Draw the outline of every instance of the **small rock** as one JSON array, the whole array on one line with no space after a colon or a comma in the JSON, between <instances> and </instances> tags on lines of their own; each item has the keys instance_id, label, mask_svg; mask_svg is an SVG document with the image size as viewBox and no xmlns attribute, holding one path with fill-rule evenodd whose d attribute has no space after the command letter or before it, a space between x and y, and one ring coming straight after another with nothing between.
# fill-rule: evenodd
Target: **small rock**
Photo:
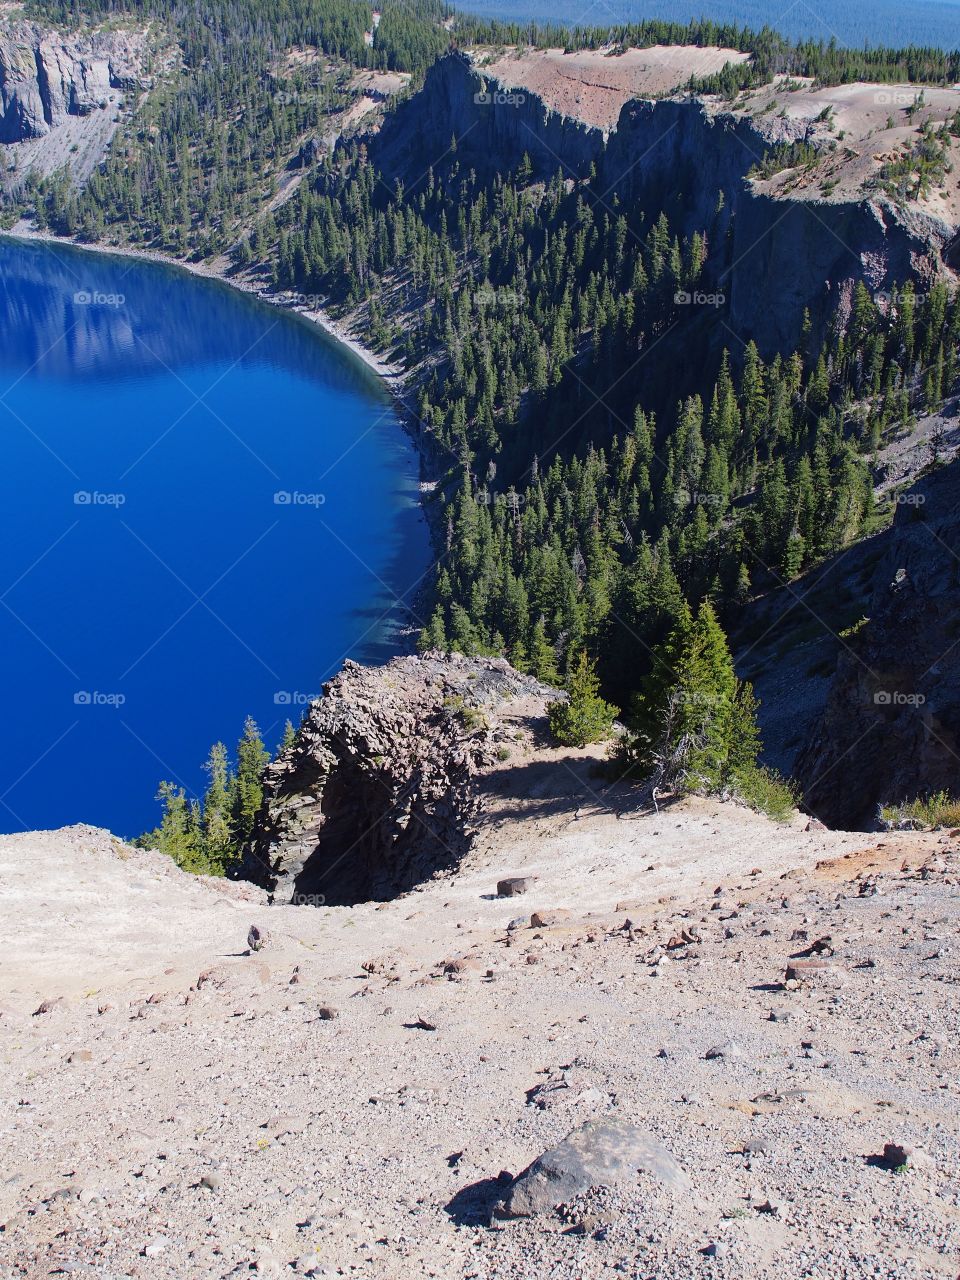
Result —
<instances>
[{"instance_id":1,"label":"small rock","mask_svg":"<svg viewBox=\"0 0 960 1280\"><path fill-rule=\"evenodd\" d=\"M212 1191L218 1191L221 1185L221 1180L219 1174L214 1171L208 1171L202 1175L200 1182L203 1187Z\"/></svg>"},{"instance_id":2,"label":"small rock","mask_svg":"<svg viewBox=\"0 0 960 1280\"><path fill-rule=\"evenodd\" d=\"M267 941L267 933L254 924L250 926L247 937L247 945L250 952L258 952L264 947Z\"/></svg>"},{"instance_id":3,"label":"small rock","mask_svg":"<svg viewBox=\"0 0 960 1280\"><path fill-rule=\"evenodd\" d=\"M145 1245L142 1251L143 1256L148 1257L153 1257L160 1256L167 1249L169 1242L164 1236L158 1236Z\"/></svg>"},{"instance_id":4,"label":"small rock","mask_svg":"<svg viewBox=\"0 0 960 1280\"><path fill-rule=\"evenodd\" d=\"M916 1168L931 1168L934 1162L928 1154L920 1148L900 1143L888 1143L884 1147L882 1160L890 1169L897 1169L905 1167Z\"/></svg>"},{"instance_id":5,"label":"small rock","mask_svg":"<svg viewBox=\"0 0 960 1280\"><path fill-rule=\"evenodd\" d=\"M45 1000L34 1010L33 1016L45 1015L54 1011L64 1006L66 1002L64 997L59 996L54 998Z\"/></svg>"},{"instance_id":6,"label":"small rock","mask_svg":"<svg viewBox=\"0 0 960 1280\"><path fill-rule=\"evenodd\" d=\"M709 1257L726 1257L730 1252L730 1244L725 1241L714 1241L707 1245L702 1251L703 1255Z\"/></svg>"},{"instance_id":7,"label":"small rock","mask_svg":"<svg viewBox=\"0 0 960 1280\"><path fill-rule=\"evenodd\" d=\"M567 909L558 908L550 910L541 910L533 913L530 918L530 924L532 928L543 928L550 927L563 922L570 918L571 912Z\"/></svg>"},{"instance_id":8,"label":"small rock","mask_svg":"<svg viewBox=\"0 0 960 1280\"><path fill-rule=\"evenodd\" d=\"M712 1046L707 1050L704 1056L706 1060L724 1059L742 1057L742 1051L736 1042L730 1041L724 1043Z\"/></svg>"},{"instance_id":9,"label":"small rock","mask_svg":"<svg viewBox=\"0 0 960 1280\"><path fill-rule=\"evenodd\" d=\"M334 1006L324 1005L318 1008L317 1013L318 1020L333 1020L339 1017L339 1012Z\"/></svg>"},{"instance_id":10,"label":"small rock","mask_svg":"<svg viewBox=\"0 0 960 1280\"><path fill-rule=\"evenodd\" d=\"M497 884L497 896L502 897L509 897L518 896L526 893L537 877L530 877L512 876L502 879Z\"/></svg>"}]
</instances>

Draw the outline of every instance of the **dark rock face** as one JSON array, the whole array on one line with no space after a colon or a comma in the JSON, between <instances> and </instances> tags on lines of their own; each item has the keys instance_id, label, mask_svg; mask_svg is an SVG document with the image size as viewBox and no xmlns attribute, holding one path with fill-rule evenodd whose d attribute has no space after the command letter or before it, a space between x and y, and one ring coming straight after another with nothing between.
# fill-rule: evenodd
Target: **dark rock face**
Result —
<instances>
[{"instance_id":1,"label":"dark rock face","mask_svg":"<svg viewBox=\"0 0 960 1280\"><path fill-rule=\"evenodd\" d=\"M955 462L925 477L909 494L914 503L901 505L877 574L878 585L868 607L869 623L842 643L836 672L822 717L797 761L796 770L810 812L830 826L871 826L880 804L894 803L939 790L960 793L960 507L960 470Z\"/></svg>"},{"instance_id":2,"label":"dark rock face","mask_svg":"<svg viewBox=\"0 0 960 1280\"><path fill-rule=\"evenodd\" d=\"M573 1131L557 1146L545 1152L515 1179L497 1212L503 1217L531 1216L549 1212L558 1204L567 1203L590 1188L632 1182L639 1171L647 1174L674 1191L688 1190L691 1185L689 1179L672 1155L658 1140L623 1117L613 1116L596 1121L589 1121Z\"/></svg>"},{"instance_id":3,"label":"dark rock face","mask_svg":"<svg viewBox=\"0 0 960 1280\"><path fill-rule=\"evenodd\" d=\"M338 905L392 897L442 869L454 867L470 843L470 819L477 807L476 775L493 763L511 738L501 727L502 718L521 702L531 700L540 711L557 693L514 671L505 660L428 656L395 659L382 668L364 668L350 661L311 706L294 745L267 769L264 804L243 861L243 875L270 890L278 901Z\"/></svg>"},{"instance_id":4,"label":"dark rock face","mask_svg":"<svg viewBox=\"0 0 960 1280\"><path fill-rule=\"evenodd\" d=\"M770 145L801 128L800 123L736 116L691 97L627 102L611 135L551 110L527 90L500 90L462 54L451 54L433 65L420 92L402 104L370 142L370 154L390 178L400 178L408 185L425 182L430 168L442 169L454 162L483 173L513 169L527 156L536 179L549 180L560 170L567 179L583 179L595 164L604 200L656 214L666 209L673 228L683 235L706 231L711 250L711 289L724 295L731 327L746 340L752 337L765 358L794 348L799 340L805 307L810 311L816 338L837 308L847 303L858 280L879 291L905 279L929 278L940 270L953 229L927 215L904 211L883 200L788 200L755 191L745 175Z\"/></svg>"}]
</instances>

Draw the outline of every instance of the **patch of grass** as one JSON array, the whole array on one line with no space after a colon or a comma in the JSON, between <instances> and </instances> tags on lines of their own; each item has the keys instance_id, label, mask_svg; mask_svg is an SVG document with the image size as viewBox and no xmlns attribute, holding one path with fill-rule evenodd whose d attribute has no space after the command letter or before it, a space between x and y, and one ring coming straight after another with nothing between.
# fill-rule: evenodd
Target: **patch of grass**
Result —
<instances>
[{"instance_id":1,"label":"patch of grass","mask_svg":"<svg viewBox=\"0 0 960 1280\"><path fill-rule=\"evenodd\" d=\"M879 816L886 830L894 830L909 826L933 828L945 827L949 828L960 827L960 799L953 798L947 791L943 790L924 798L917 798L912 801L894 805L881 806Z\"/></svg>"},{"instance_id":2,"label":"patch of grass","mask_svg":"<svg viewBox=\"0 0 960 1280\"><path fill-rule=\"evenodd\" d=\"M869 620L868 616L864 616L854 623L838 632L841 639L848 639L854 636L868 624Z\"/></svg>"},{"instance_id":3,"label":"patch of grass","mask_svg":"<svg viewBox=\"0 0 960 1280\"><path fill-rule=\"evenodd\" d=\"M444 701L443 705L451 714L459 719L464 728L471 732L487 728L488 724L486 716L480 708L469 704L460 696L448 696Z\"/></svg>"},{"instance_id":4,"label":"patch of grass","mask_svg":"<svg viewBox=\"0 0 960 1280\"><path fill-rule=\"evenodd\" d=\"M765 814L777 822L789 822L798 803L799 798L796 786L791 780L785 779L775 770L756 765L739 773L734 779L730 788L731 795L756 811Z\"/></svg>"}]
</instances>

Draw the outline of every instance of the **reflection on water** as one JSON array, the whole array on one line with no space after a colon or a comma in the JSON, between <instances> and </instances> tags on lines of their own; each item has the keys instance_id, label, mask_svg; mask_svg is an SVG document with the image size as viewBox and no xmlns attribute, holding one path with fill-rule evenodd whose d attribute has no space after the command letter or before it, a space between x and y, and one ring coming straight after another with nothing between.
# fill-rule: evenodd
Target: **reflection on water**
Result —
<instances>
[{"instance_id":1,"label":"reflection on water","mask_svg":"<svg viewBox=\"0 0 960 1280\"><path fill-rule=\"evenodd\" d=\"M236 359L306 369L334 389L360 391L373 385L369 371L309 323L286 315L286 323L278 328L279 310L250 296L239 307L236 290L217 281L203 281L176 267L57 245L0 239L7 252L0 260L0 369L32 367L47 378L140 376L180 370L200 362Z\"/></svg>"}]
</instances>

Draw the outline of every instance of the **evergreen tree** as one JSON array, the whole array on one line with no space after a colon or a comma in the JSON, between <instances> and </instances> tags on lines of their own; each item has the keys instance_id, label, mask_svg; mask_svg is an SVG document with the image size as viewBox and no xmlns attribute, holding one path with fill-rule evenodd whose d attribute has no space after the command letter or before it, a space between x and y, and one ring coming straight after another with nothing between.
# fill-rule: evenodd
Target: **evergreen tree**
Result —
<instances>
[{"instance_id":1,"label":"evergreen tree","mask_svg":"<svg viewBox=\"0 0 960 1280\"><path fill-rule=\"evenodd\" d=\"M234 810L234 830L237 843L242 846L249 838L263 799L262 773L270 757L265 748L255 721L249 715L245 721L243 734L237 746L237 767Z\"/></svg>"},{"instance_id":2,"label":"evergreen tree","mask_svg":"<svg viewBox=\"0 0 960 1280\"><path fill-rule=\"evenodd\" d=\"M609 736L617 709L599 696L600 682L585 652L581 651L574 662L567 684L568 699L550 704L549 721L552 734L560 745L580 747L602 740Z\"/></svg>"}]
</instances>

